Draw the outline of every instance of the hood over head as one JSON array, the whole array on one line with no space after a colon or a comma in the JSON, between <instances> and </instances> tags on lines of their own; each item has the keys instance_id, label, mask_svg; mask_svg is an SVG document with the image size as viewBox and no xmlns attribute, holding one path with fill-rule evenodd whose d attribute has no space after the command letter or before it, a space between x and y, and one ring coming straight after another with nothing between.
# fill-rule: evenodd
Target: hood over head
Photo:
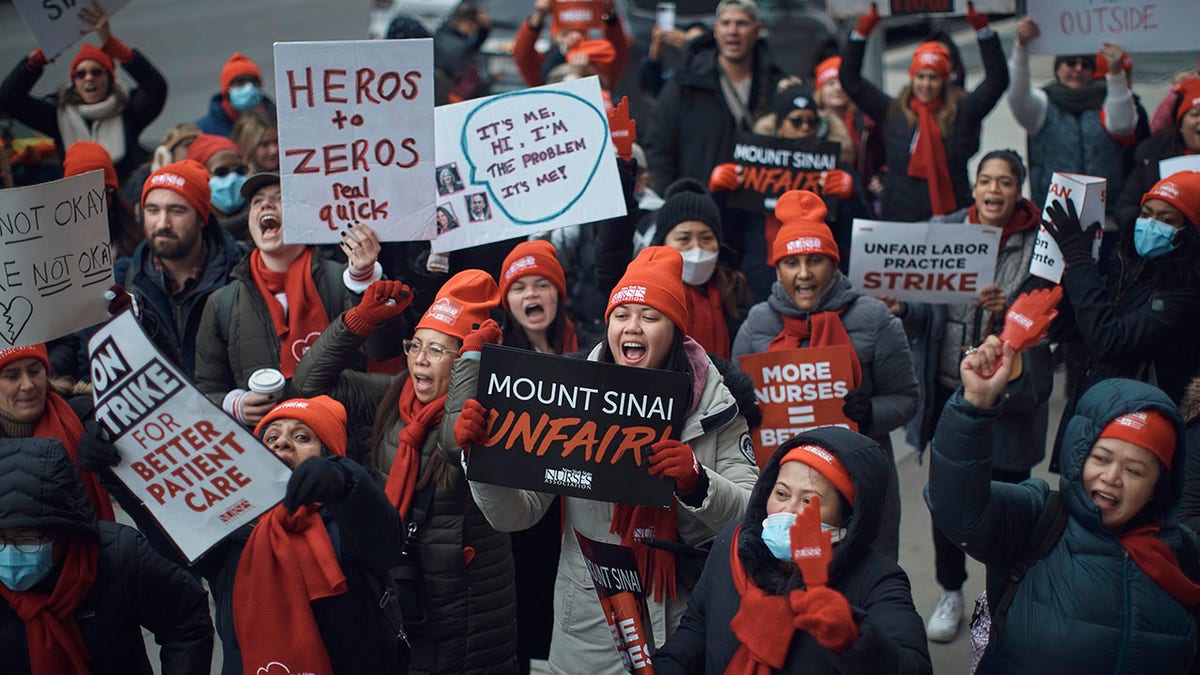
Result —
<instances>
[{"instance_id":1,"label":"hood over head","mask_svg":"<svg viewBox=\"0 0 1200 675\"><path fill-rule=\"evenodd\" d=\"M2 438L0 444L0 498L0 529L14 528L65 529L92 536L98 536L95 516L83 486L79 471L61 441L55 438Z\"/></svg>"}]
</instances>

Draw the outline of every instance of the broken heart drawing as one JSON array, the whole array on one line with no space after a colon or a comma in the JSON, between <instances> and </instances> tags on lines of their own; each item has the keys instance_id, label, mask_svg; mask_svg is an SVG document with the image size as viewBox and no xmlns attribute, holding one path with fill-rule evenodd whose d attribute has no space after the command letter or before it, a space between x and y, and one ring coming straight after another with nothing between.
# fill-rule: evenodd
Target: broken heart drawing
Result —
<instances>
[{"instance_id":1,"label":"broken heart drawing","mask_svg":"<svg viewBox=\"0 0 1200 675\"><path fill-rule=\"evenodd\" d=\"M33 305L29 299L23 296L16 296L6 305L0 302L0 337L12 346L17 346L17 342L21 333L27 324L33 312Z\"/></svg>"}]
</instances>

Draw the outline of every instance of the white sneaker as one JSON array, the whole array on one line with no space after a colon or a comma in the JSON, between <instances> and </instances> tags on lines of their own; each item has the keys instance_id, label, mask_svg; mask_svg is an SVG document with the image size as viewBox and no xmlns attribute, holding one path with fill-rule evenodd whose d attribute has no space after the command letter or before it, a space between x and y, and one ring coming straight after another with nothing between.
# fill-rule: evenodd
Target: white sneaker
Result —
<instances>
[{"instance_id":1,"label":"white sneaker","mask_svg":"<svg viewBox=\"0 0 1200 675\"><path fill-rule=\"evenodd\" d=\"M926 625L927 636L930 641L942 643L947 643L953 641L959 630L963 618L964 608L964 602L961 590L957 591L944 591Z\"/></svg>"}]
</instances>

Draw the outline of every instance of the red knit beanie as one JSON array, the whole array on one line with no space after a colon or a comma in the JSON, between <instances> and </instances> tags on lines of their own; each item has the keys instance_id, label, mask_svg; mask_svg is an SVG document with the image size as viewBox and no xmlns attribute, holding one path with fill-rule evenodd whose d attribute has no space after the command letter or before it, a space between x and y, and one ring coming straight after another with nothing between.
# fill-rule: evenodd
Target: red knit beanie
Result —
<instances>
[{"instance_id":1,"label":"red knit beanie","mask_svg":"<svg viewBox=\"0 0 1200 675\"><path fill-rule=\"evenodd\" d=\"M1143 205L1150 199L1157 199L1167 202L1179 210L1192 226L1200 227L1200 172L1192 171L1180 171L1157 182L1143 197L1141 201Z\"/></svg>"},{"instance_id":2,"label":"red knit beanie","mask_svg":"<svg viewBox=\"0 0 1200 675\"><path fill-rule=\"evenodd\" d=\"M241 151L230 139L224 136L203 133L195 137L187 152L187 159L195 160L204 166L210 158L217 153L224 150L230 150L236 153L241 157Z\"/></svg>"},{"instance_id":3,"label":"red knit beanie","mask_svg":"<svg viewBox=\"0 0 1200 675\"><path fill-rule=\"evenodd\" d=\"M11 348L0 349L0 370L13 362L21 359L34 358L40 360L48 373L50 369L48 357L48 350L44 343Z\"/></svg>"},{"instance_id":4,"label":"red knit beanie","mask_svg":"<svg viewBox=\"0 0 1200 675\"><path fill-rule=\"evenodd\" d=\"M643 249L628 266L625 273L612 292L604 317L606 324L614 308L623 304L642 304L656 309L668 318L682 333L687 334L688 313L682 276L683 260L678 250L668 246L652 246Z\"/></svg>"},{"instance_id":5,"label":"red knit beanie","mask_svg":"<svg viewBox=\"0 0 1200 675\"><path fill-rule=\"evenodd\" d=\"M616 58L616 51L612 43L604 39L580 41L576 46L570 49L566 57L568 63L576 54L585 54L590 64L597 67L612 64Z\"/></svg>"},{"instance_id":6,"label":"red knit beanie","mask_svg":"<svg viewBox=\"0 0 1200 675\"><path fill-rule=\"evenodd\" d=\"M285 401L272 408L255 427L254 434L261 437L262 432L271 422L281 419L290 419L299 421L311 428L328 451L339 456L345 456L347 445L347 414L343 404L326 395L321 395L313 398L305 399L298 398Z\"/></svg>"},{"instance_id":7,"label":"red knit beanie","mask_svg":"<svg viewBox=\"0 0 1200 675\"><path fill-rule=\"evenodd\" d=\"M814 193L806 190L789 190L779 197L776 203L775 216L781 223L772 247L769 265L776 265L781 259L795 255L821 254L830 258L836 263L840 261L838 247L825 220L827 209L822 199Z\"/></svg>"},{"instance_id":8,"label":"red knit beanie","mask_svg":"<svg viewBox=\"0 0 1200 675\"><path fill-rule=\"evenodd\" d=\"M1168 416L1157 410L1151 409L1127 414L1116 418L1101 430L1099 439L1109 438L1125 441L1146 449L1156 456L1167 470L1171 469L1177 439L1175 425Z\"/></svg>"},{"instance_id":9,"label":"red knit beanie","mask_svg":"<svg viewBox=\"0 0 1200 675\"><path fill-rule=\"evenodd\" d=\"M1193 76L1185 79L1179 85L1180 102L1177 107L1175 115L1175 121L1179 122L1190 109L1196 107L1200 107L1200 77Z\"/></svg>"},{"instance_id":10,"label":"red knit beanie","mask_svg":"<svg viewBox=\"0 0 1200 675\"><path fill-rule=\"evenodd\" d=\"M117 190L119 185L115 169L110 156L103 146L97 143L89 141L77 141L67 148L63 159L64 177L72 177L96 170L102 170L104 186Z\"/></svg>"},{"instance_id":11,"label":"red knit beanie","mask_svg":"<svg viewBox=\"0 0 1200 675\"><path fill-rule=\"evenodd\" d=\"M841 60L840 56L831 56L820 62L816 69L816 90L820 89L831 80L838 79L840 75Z\"/></svg>"},{"instance_id":12,"label":"red knit beanie","mask_svg":"<svg viewBox=\"0 0 1200 675\"><path fill-rule=\"evenodd\" d=\"M223 66L220 74L221 90L222 95L227 95L232 81L240 76L252 76L262 80L262 75L258 66L247 57L239 52L235 52Z\"/></svg>"},{"instance_id":13,"label":"red knit beanie","mask_svg":"<svg viewBox=\"0 0 1200 675\"><path fill-rule=\"evenodd\" d=\"M593 0L553 0L550 24L550 33L551 39L555 39L561 31L577 30L587 35L593 26L598 27L602 26L600 3Z\"/></svg>"},{"instance_id":14,"label":"red knit beanie","mask_svg":"<svg viewBox=\"0 0 1200 675\"><path fill-rule=\"evenodd\" d=\"M143 207L150 192L156 189L167 189L175 192L184 197L192 207L198 211L202 222L206 222L209 216L211 195L208 182L209 174L203 165L190 158L167 165L151 174L144 184L141 201Z\"/></svg>"},{"instance_id":15,"label":"red knit beanie","mask_svg":"<svg viewBox=\"0 0 1200 675\"><path fill-rule=\"evenodd\" d=\"M520 278L536 275L544 277L552 283L558 292L560 304L566 297L565 275L557 256L556 248L549 241L536 240L519 243L503 262L500 285L500 297L505 310L509 309L507 294L511 286Z\"/></svg>"},{"instance_id":16,"label":"red knit beanie","mask_svg":"<svg viewBox=\"0 0 1200 675\"><path fill-rule=\"evenodd\" d=\"M115 68L112 58L106 53L99 48L89 43L84 43L77 54L71 62L71 72L72 76L76 71L80 63L86 60L92 60L97 61L110 77L114 76Z\"/></svg>"},{"instance_id":17,"label":"red knit beanie","mask_svg":"<svg viewBox=\"0 0 1200 675\"><path fill-rule=\"evenodd\" d=\"M489 311L499 305L500 293L496 283L488 273L475 269L461 271L448 280L440 289L433 303L417 325L416 329L428 328L462 340L476 327L489 317Z\"/></svg>"},{"instance_id":18,"label":"red knit beanie","mask_svg":"<svg viewBox=\"0 0 1200 675\"><path fill-rule=\"evenodd\" d=\"M909 69L910 78L914 76L920 71L928 69L935 71L944 81L949 79L951 67L949 50L944 44L938 41L927 41L918 45L914 52Z\"/></svg>"},{"instance_id":19,"label":"red knit beanie","mask_svg":"<svg viewBox=\"0 0 1200 675\"><path fill-rule=\"evenodd\" d=\"M855 489L849 473L843 464L830 452L816 445L810 444L804 444L791 449L780 461L780 466L791 461L797 461L811 467L828 480L853 507L855 500Z\"/></svg>"}]
</instances>

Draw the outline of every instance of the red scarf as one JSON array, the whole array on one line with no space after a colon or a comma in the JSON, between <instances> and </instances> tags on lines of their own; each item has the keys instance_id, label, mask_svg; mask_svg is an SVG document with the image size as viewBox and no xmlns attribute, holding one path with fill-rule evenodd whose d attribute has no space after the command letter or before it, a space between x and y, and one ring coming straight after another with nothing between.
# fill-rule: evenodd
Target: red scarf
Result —
<instances>
[{"instance_id":1,"label":"red scarf","mask_svg":"<svg viewBox=\"0 0 1200 675\"><path fill-rule=\"evenodd\" d=\"M1013 235L1026 231L1038 226L1041 221L1041 212L1029 199L1019 198L1013 213L1002 228L1002 233L1000 242L1001 246ZM973 204L968 208L968 222L975 224L980 224L977 205Z\"/></svg>"},{"instance_id":2,"label":"red scarf","mask_svg":"<svg viewBox=\"0 0 1200 675\"><path fill-rule=\"evenodd\" d=\"M266 302L276 332L280 339L280 370L286 378L291 378L300 359L311 344L328 325L329 321L311 273L313 248L308 246L288 267L285 273L271 271L265 266L260 250L253 251L250 258L251 275L258 290ZM275 296L283 292L287 300L287 311Z\"/></svg>"},{"instance_id":3,"label":"red scarf","mask_svg":"<svg viewBox=\"0 0 1200 675\"><path fill-rule=\"evenodd\" d=\"M731 349L729 333L724 312L724 307L716 284L711 281L700 287L684 284L687 307L689 314L687 333L708 352L714 353L726 360L730 359Z\"/></svg>"},{"instance_id":4,"label":"red scarf","mask_svg":"<svg viewBox=\"0 0 1200 675\"><path fill-rule=\"evenodd\" d=\"M46 406L33 431L33 436L40 438L55 438L61 441L72 459L77 463L78 459L77 453L78 443L83 431L82 423L68 403L59 394L48 390ZM110 498L100 485L95 472L81 471L82 481L90 502L99 520L115 522L115 515Z\"/></svg>"},{"instance_id":5,"label":"red scarf","mask_svg":"<svg viewBox=\"0 0 1200 675\"><path fill-rule=\"evenodd\" d=\"M281 503L262 517L254 527L239 560L234 582L233 620L244 671L250 673L260 671L272 662L286 663L292 672L332 675L333 669L312 611L311 602L345 593L347 589L345 575L340 566L318 507L306 504L290 515Z\"/></svg>"},{"instance_id":6,"label":"red scarf","mask_svg":"<svg viewBox=\"0 0 1200 675\"><path fill-rule=\"evenodd\" d=\"M572 354L580 351L577 332L572 320L568 317L564 317L562 348L561 354Z\"/></svg>"},{"instance_id":7,"label":"red scarf","mask_svg":"<svg viewBox=\"0 0 1200 675\"><path fill-rule=\"evenodd\" d=\"M642 538L652 538L672 542L677 540L677 512L674 498L668 509L616 503L609 532L621 535L621 544L632 549L647 593L652 590L655 602L662 602L664 593L669 600L677 599L674 552L666 550L646 547L642 542Z\"/></svg>"},{"instance_id":8,"label":"red scarf","mask_svg":"<svg viewBox=\"0 0 1200 675\"><path fill-rule=\"evenodd\" d=\"M1160 530L1157 526L1147 525L1119 534L1120 542L1140 569L1165 591L1188 609L1193 609L1200 605L1200 586L1194 582L1182 571L1176 558L1168 546L1153 534Z\"/></svg>"},{"instance_id":9,"label":"red scarf","mask_svg":"<svg viewBox=\"0 0 1200 675\"><path fill-rule=\"evenodd\" d=\"M95 542L76 537L72 539L67 549L59 577L50 596L30 590L21 592L12 591L0 583L0 595L13 609L25 624L30 667L33 675L85 675L90 672L86 663L90 656L75 617L75 612L95 582L99 547Z\"/></svg>"},{"instance_id":10,"label":"red scarf","mask_svg":"<svg viewBox=\"0 0 1200 675\"><path fill-rule=\"evenodd\" d=\"M912 97L909 102L909 107L918 115L918 128L908 165L907 176L926 181L933 215L943 215L951 213L958 208L948 168L944 144L934 114L942 105L940 99L926 104Z\"/></svg>"},{"instance_id":11,"label":"red scarf","mask_svg":"<svg viewBox=\"0 0 1200 675\"><path fill-rule=\"evenodd\" d=\"M421 447L430 428L438 424L443 419L446 399L444 395L425 404L420 403L416 398L412 381L410 376L404 383L398 403L399 413L404 426L400 431L397 452L390 468L384 492L392 504L396 506L402 520L407 520L415 491L419 470Z\"/></svg>"},{"instance_id":12,"label":"red scarf","mask_svg":"<svg viewBox=\"0 0 1200 675\"><path fill-rule=\"evenodd\" d=\"M785 328L769 343L767 351L779 351L804 347L804 340L808 341L808 347L821 347L837 345L850 345L851 363L855 388L861 386L862 378L861 365L848 335L841 320L843 309L837 312L829 311L810 314L807 319L781 316Z\"/></svg>"}]
</instances>

